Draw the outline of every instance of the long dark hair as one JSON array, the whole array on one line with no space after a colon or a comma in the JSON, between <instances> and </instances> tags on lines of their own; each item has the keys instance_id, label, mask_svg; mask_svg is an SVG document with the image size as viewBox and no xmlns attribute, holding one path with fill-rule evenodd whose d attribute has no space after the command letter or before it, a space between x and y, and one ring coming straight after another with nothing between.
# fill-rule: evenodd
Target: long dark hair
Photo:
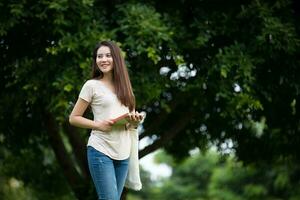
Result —
<instances>
[{"instance_id":1,"label":"long dark hair","mask_svg":"<svg viewBox=\"0 0 300 200\"><path fill-rule=\"evenodd\" d=\"M134 96L129 76L126 65L125 66L125 61L121 53L121 50L114 42L110 41L103 41L99 43L98 43L94 49L93 53L92 74L92 78L95 79L101 79L103 76L103 74L99 68L96 62L97 54L98 49L102 46L106 46L110 49L113 60L113 80L116 94L121 103L129 108L130 111L133 111L135 108L135 96Z\"/></svg>"}]
</instances>

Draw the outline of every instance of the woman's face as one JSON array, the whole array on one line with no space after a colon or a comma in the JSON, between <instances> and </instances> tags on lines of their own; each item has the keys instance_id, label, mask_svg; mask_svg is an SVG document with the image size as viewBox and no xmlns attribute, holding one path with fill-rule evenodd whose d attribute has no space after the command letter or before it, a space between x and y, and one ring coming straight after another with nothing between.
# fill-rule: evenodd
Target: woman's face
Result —
<instances>
[{"instance_id":1,"label":"woman's face","mask_svg":"<svg viewBox=\"0 0 300 200\"><path fill-rule=\"evenodd\" d=\"M113 68L113 59L111 53L110 48L106 46L102 46L97 50L96 61L97 65L102 73L103 71L104 75L105 73L112 72Z\"/></svg>"}]
</instances>

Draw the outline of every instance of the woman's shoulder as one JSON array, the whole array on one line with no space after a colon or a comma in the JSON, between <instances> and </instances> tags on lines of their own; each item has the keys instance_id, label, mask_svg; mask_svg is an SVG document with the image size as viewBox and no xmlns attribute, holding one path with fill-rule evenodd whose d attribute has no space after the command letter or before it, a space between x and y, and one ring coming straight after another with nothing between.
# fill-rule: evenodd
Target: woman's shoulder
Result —
<instances>
[{"instance_id":1,"label":"woman's shoulder","mask_svg":"<svg viewBox=\"0 0 300 200\"><path fill-rule=\"evenodd\" d=\"M94 86L96 84L98 84L96 83L100 80L94 79L89 79L85 81L84 85Z\"/></svg>"}]
</instances>

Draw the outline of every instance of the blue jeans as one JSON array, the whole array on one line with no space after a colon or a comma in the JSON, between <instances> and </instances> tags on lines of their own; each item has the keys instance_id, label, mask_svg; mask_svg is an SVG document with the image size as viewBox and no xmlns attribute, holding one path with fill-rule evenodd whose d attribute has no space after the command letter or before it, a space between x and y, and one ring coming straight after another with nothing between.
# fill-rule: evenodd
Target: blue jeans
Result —
<instances>
[{"instance_id":1,"label":"blue jeans","mask_svg":"<svg viewBox=\"0 0 300 200\"><path fill-rule=\"evenodd\" d=\"M121 160L115 160L100 152L88 145L87 154L88 162L90 173L92 177L97 193L99 200L118 200L120 199L125 182L128 171L128 163L129 159Z\"/></svg>"}]
</instances>

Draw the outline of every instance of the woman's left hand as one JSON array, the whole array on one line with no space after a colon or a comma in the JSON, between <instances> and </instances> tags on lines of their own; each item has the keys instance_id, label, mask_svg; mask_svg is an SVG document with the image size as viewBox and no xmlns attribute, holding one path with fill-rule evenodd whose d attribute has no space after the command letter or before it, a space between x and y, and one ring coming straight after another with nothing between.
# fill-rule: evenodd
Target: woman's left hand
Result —
<instances>
[{"instance_id":1,"label":"woman's left hand","mask_svg":"<svg viewBox=\"0 0 300 200\"><path fill-rule=\"evenodd\" d=\"M129 122L131 126L136 127L137 127L139 123L143 120L144 116L144 115L136 111L132 111L134 112L129 113L128 118L128 122Z\"/></svg>"}]
</instances>

